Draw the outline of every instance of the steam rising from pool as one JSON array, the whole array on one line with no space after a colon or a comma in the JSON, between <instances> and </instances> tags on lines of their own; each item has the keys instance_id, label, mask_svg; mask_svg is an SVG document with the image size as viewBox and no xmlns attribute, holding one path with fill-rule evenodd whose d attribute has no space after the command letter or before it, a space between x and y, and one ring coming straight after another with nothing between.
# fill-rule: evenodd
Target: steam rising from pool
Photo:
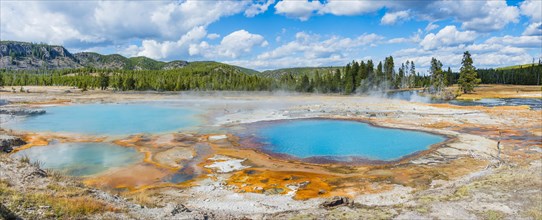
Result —
<instances>
[{"instance_id":1,"label":"steam rising from pool","mask_svg":"<svg viewBox=\"0 0 542 220\"><path fill-rule=\"evenodd\" d=\"M14 129L43 132L61 132L78 133L94 135L124 135L140 133L155 133L187 129L198 125L199 121L197 116L198 111L190 108L155 103L140 103L138 104L88 104L74 105L50 107L46 108L47 113L43 115L29 117L24 120L7 126Z\"/></svg>"},{"instance_id":2,"label":"steam rising from pool","mask_svg":"<svg viewBox=\"0 0 542 220\"><path fill-rule=\"evenodd\" d=\"M40 147L35 147L20 151L14 154L15 158L28 157L33 162L39 162L41 167L47 169L52 169L64 172L69 175L76 176L84 176L96 174L107 170L111 168L126 166L143 160L143 155L132 148L118 146L113 144L105 143L59 143Z\"/></svg>"}]
</instances>

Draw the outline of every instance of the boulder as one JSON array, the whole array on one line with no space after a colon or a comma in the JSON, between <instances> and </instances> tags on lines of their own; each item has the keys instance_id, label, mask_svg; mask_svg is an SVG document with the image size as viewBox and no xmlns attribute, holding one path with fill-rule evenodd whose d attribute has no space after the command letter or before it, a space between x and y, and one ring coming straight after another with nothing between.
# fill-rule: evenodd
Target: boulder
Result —
<instances>
[{"instance_id":1,"label":"boulder","mask_svg":"<svg viewBox=\"0 0 542 220\"><path fill-rule=\"evenodd\" d=\"M181 204L177 204L173 209L171 212L171 215L174 216L178 214L187 212L191 212L192 211L188 209L188 208Z\"/></svg>"},{"instance_id":2,"label":"boulder","mask_svg":"<svg viewBox=\"0 0 542 220\"><path fill-rule=\"evenodd\" d=\"M349 206L353 204L354 203L350 201L349 198L340 196L335 196L319 205L321 206L319 207L326 208L331 208L339 206Z\"/></svg>"},{"instance_id":3,"label":"boulder","mask_svg":"<svg viewBox=\"0 0 542 220\"><path fill-rule=\"evenodd\" d=\"M13 150L13 147L17 147L26 144L26 142L24 141L19 137L9 135L1 134L0 135L0 151L3 152L9 153L10 152Z\"/></svg>"}]
</instances>

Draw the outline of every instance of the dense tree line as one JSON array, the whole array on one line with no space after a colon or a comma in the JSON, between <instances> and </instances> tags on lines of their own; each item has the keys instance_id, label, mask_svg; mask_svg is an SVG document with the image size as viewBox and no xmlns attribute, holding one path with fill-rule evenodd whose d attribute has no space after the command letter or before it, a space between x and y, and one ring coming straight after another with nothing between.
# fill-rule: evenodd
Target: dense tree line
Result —
<instances>
[{"instance_id":1,"label":"dense tree line","mask_svg":"<svg viewBox=\"0 0 542 220\"><path fill-rule=\"evenodd\" d=\"M504 84L527 85L542 85L542 64L533 64L526 67L513 68L509 69L477 69L477 73L481 79L481 83L486 84Z\"/></svg>"},{"instance_id":2,"label":"dense tree line","mask_svg":"<svg viewBox=\"0 0 542 220\"><path fill-rule=\"evenodd\" d=\"M373 91L394 89L415 88L430 87L434 79L434 75L421 75L416 70L414 61L407 61L400 66L396 72L394 60L392 56L385 58L384 62L380 62L375 66L375 62L371 60L363 61L353 61L349 63L343 68L339 68L322 73L317 72L310 77L306 74L297 77L293 74L282 75L279 84L289 90L294 90L302 92L339 93L347 94L358 93L364 93Z\"/></svg>"},{"instance_id":3,"label":"dense tree line","mask_svg":"<svg viewBox=\"0 0 542 220\"><path fill-rule=\"evenodd\" d=\"M208 63L171 70L111 70L89 68L50 70L16 71L0 70L0 85L13 86L37 85L42 86L74 86L84 90L91 89L100 89L104 90L109 88L120 91L135 90L175 91L196 90L231 90L248 91L281 90L303 92L336 93L346 94L367 92L375 90L382 90L408 88L429 87L434 80L432 75L420 75L416 71L414 62L408 61L402 64L398 71L395 71L394 58L390 56L375 66L372 60L348 63L344 68L338 68L326 71L300 75L291 73L283 75L279 78L266 77L250 74L241 73L238 69L228 65L216 63Z\"/></svg>"},{"instance_id":4,"label":"dense tree line","mask_svg":"<svg viewBox=\"0 0 542 220\"><path fill-rule=\"evenodd\" d=\"M11 86L24 86L28 85L51 86L72 86L80 88L84 90L91 89L100 89L104 90L109 88L122 91L135 90L175 91L194 90L230 90L249 91L272 90L277 87L274 80L267 78L241 73L235 68L227 65L210 64L209 67L183 68L172 70L122 70L118 71L94 69L87 69L40 71L6 71L0 72L0 85Z\"/></svg>"},{"instance_id":5,"label":"dense tree line","mask_svg":"<svg viewBox=\"0 0 542 220\"><path fill-rule=\"evenodd\" d=\"M357 93L364 93L381 90L413 88L423 88L430 93L439 93L447 86L457 83L462 83L462 92L469 92L478 83L477 78L481 77L481 83L524 84L539 84L542 67L534 65L530 67L506 70L485 70L475 69L469 53L468 58L464 57L462 70L463 76L458 73L453 73L449 67L445 71L440 60L432 58L428 74L421 74L417 72L415 62L409 61L396 65L392 56L387 57L381 62L376 63L372 60L353 61L342 68L329 68L329 70L315 70L313 74L300 74L288 73L277 78L255 74L247 74L232 66L219 63L206 63L192 64L183 68L168 70L114 70L87 68L75 69L16 71L0 70L0 86L24 86L29 85L52 86L71 86L78 87L84 90L91 89L111 89L120 91L135 90L175 91L200 90L272 91L279 90L303 92L336 93L348 94Z\"/></svg>"}]
</instances>

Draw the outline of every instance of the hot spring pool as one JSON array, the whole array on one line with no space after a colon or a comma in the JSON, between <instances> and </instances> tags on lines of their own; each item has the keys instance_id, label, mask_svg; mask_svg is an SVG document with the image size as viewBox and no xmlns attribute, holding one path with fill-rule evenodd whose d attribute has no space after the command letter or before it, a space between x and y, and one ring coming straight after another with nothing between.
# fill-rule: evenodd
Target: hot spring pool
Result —
<instances>
[{"instance_id":1,"label":"hot spring pool","mask_svg":"<svg viewBox=\"0 0 542 220\"><path fill-rule=\"evenodd\" d=\"M34 116L30 116L21 121L6 125L10 128L18 130L45 132L59 132L78 133L94 135L124 135L140 133L156 133L189 128L199 124L196 110L177 106L150 104L143 104L85 104L62 106L49 107L45 108L47 113L42 115Z\"/></svg>"},{"instance_id":2,"label":"hot spring pool","mask_svg":"<svg viewBox=\"0 0 542 220\"><path fill-rule=\"evenodd\" d=\"M428 149L431 145L444 141L445 137L429 133L407 130L376 127L365 123L353 121L322 119L311 119L307 120L292 120L270 123L256 129L256 135L260 142L264 144L263 150L273 153L286 154L300 158L321 157L331 157L341 159L354 157L372 160L378 160L389 161L399 159L404 156L412 154L416 152Z\"/></svg>"},{"instance_id":3,"label":"hot spring pool","mask_svg":"<svg viewBox=\"0 0 542 220\"><path fill-rule=\"evenodd\" d=\"M99 173L111 168L120 167L130 165L143 160L143 155L132 148L106 143L58 143L45 146L31 148L17 152L12 156L19 158L26 156L33 162L37 161L41 164L42 168L57 170L64 172L69 175L76 176L85 176Z\"/></svg>"}]
</instances>

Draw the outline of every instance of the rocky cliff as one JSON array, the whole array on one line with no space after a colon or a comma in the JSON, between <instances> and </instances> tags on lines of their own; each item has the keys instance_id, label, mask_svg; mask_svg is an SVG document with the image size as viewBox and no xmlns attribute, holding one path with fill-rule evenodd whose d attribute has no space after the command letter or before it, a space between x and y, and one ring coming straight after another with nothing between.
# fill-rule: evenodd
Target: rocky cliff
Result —
<instances>
[{"instance_id":1,"label":"rocky cliff","mask_svg":"<svg viewBox=\"0 0 542 220\"><path fill-rule=\"evenodd\" d=\"M145 57L137 57L127 58L121 55L116 54L108 55L103 55L96 53L88 52L84 52L72 54L62 46L11 41L0 41L0 69L19 70L54 69L68 69L88 67L88 68L107 69L144 70L154 70L182 68L189 63L185 61L176 61L166 62L158 61Z\"/></svg>"}]
</instances>

